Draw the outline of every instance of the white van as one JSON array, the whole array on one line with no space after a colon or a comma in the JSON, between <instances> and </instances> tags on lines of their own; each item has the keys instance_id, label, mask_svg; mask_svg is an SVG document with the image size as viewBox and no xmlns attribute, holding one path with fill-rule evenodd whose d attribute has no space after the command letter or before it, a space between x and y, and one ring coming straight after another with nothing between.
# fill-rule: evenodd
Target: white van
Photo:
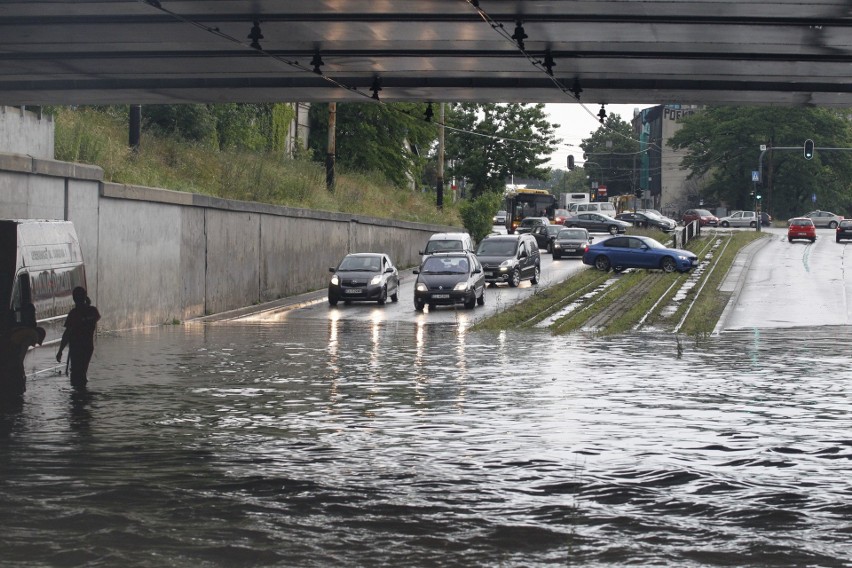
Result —
<instances>
[{"instance_id":1,"label":"white van","mask_svg":"<svg viewBox=\"0 0 852 568\"><path fill-rule=\"evenodd\" d=\"M589 203L572 203L569 208L569 213L573 215L590 212L603 214L614 218L617 212L613 204L609 202L591 202Z\"/></svg>"},{"instance_id":2,"label":"white van","mask_svg":"<svg viewBox=\"0 0 852 568\"><path fill-rule=\"evenodd\" d=\"M467 251L473 253L475 252L472 245L472 240L469 233L437 233L432 235L427 243L426 248L418 253L422 255L421 261L421 265L429 255L440 252Z\"/></svg>"}]
</instances>

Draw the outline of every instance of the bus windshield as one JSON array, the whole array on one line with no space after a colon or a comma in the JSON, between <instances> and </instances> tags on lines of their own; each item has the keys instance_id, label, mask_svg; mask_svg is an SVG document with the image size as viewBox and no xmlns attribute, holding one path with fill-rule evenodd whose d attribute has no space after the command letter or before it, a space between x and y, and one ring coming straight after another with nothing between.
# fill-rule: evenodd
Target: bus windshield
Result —
<instances>
[{"instance_id":1,"label":"bus windshield","mask_svg":"<svg viewBox=\"0 0 852 568\"><path fill-rule=\"evenodd\" d=\"M556 196L546 190L528 189L519 189L507 195L505 201L507 231L512 234L525 217L546 217L553 223L557 202Z\"/></svg>"}]
</instances>

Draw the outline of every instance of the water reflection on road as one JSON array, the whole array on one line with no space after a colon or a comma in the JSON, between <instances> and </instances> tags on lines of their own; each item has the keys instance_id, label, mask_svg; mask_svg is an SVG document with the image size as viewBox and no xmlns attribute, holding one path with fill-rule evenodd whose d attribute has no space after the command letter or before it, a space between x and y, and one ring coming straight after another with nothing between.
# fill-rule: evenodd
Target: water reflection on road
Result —
<instances>
[{"instance_id":1,"label":"water reflection on road","mask_svg":"<svg viewBox=\"0 0 852 568\"><path fill-rule=\"evenodd\" d=\"M23 410L0 419L0 522L0 549L8 565L247 566L372 566L715 565L848 566L852 445L848 417L852 410L847 345L852 337L848 328L730 333L701 342L642 334L607 340L533 333L473 333L462 324L349 317L340 309L336 318L286 317L275 323L236 323L161 328L100 338L92 373L93 394L72 400L64 376L33 379Z\"/></svg>"}]
</instances>

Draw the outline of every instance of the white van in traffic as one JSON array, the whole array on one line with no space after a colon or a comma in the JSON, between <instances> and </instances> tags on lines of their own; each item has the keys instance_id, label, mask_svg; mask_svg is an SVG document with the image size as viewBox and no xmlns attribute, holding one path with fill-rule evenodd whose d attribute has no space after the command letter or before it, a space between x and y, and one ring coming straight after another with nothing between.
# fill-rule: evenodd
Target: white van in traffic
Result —
<instances>
[{"instance_id":1,"label":"white van in traffic","mask_svg":"<svg viewBox=\"0 0 852 568\"><path fill-rule=\"evenodd\" d=\"M425 249L419 252L422 256L421 261L421 265L429 255L441 252L466 251L473 253L475 252L472 245L472 240L469 234L459 232L457 233L437 233L432 235L427 243Z\"/></svg>"},{"instance_id":2,"label":"white van in traffic","mask_svg":"<svg viewBox=\"0 0 852 568\"><path fill-rule=\"evenodd\" d=\"M612 217L618 214L613 204L609 202L592 202L588 203L572 203L569 208L569 213L572 215L589 212L598 213Z\"/></svg>"}]
</instances>

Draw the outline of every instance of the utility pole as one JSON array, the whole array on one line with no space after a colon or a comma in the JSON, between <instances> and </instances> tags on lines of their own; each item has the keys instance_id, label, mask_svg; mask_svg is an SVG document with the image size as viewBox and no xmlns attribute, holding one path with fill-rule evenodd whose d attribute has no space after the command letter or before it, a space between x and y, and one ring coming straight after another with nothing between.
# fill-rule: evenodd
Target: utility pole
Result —
<instances>
[{"instance_id":1,"label":"utility pole","mask_svg":"<svg viewBox=\"0 0 852 568\"><path fill-rule=\"evenodd\" d=\"M437 183L436 192L437 196L436 201L436 205L439 210L443 209L444 172L444 122L445 118L444 109L444 102L440 103L439 116L439 136Z\"/></svg>"},{"instance_id":2,"label":"utility pole","mask_svg":"<svg viewBox=\"0 0 852 568\"><path fill-rule=\"evenodd\" d=\"M129 110L129 147L134 153L138 153L140 148L141 134L141 105L130 105Z\"/></svg>"},{"instance_id":3,"label":"utility pole","mask_svg":"<svg viewBox=\"0 0 852 568\"><path fill-rule=\"evenodd\" d=\"M326 184L328 192L334 192L335 180L335 166L336 144L336 103L332 101L329 105L328 128L328 136L326 160Z\"/></svg>"}]
</instances>

